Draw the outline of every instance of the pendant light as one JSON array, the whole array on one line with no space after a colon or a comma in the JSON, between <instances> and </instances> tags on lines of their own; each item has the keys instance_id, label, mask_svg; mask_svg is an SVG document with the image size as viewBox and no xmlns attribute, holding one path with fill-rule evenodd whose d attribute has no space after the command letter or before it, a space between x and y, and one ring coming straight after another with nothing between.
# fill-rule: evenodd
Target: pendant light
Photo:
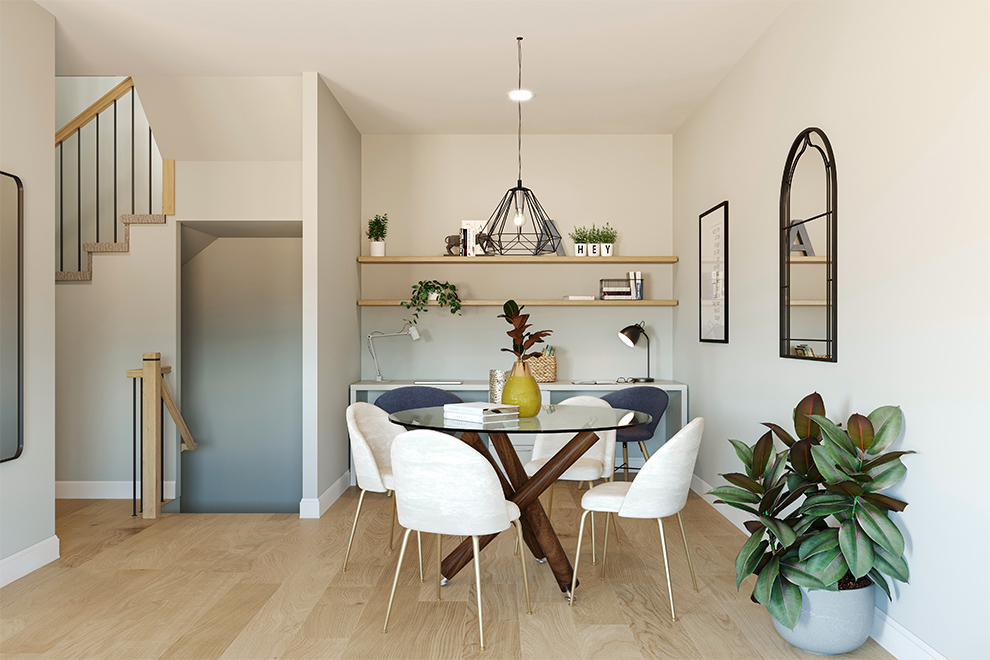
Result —
<instances>
[{"instance_id":1,"label":"pendant light","mask_svg":"<svg viewBox=\"0 0 990 660\"><path fill-rule=\"evenodd\" d=\"M517 185L507 191L492 214L483 231L491 240L495 251L500 255L521 254L537 256L556 253L563 256L563 246L561 237L554 223L531 190L523 186L521 174L521 103L533 96L530 91L522 89L521 74L522 63L521 48L522 37L517 37L518 63L518 88L509 93L509 98L518 104L518 126L517 133L518 167Z\"/></svg>"}]
</instances>

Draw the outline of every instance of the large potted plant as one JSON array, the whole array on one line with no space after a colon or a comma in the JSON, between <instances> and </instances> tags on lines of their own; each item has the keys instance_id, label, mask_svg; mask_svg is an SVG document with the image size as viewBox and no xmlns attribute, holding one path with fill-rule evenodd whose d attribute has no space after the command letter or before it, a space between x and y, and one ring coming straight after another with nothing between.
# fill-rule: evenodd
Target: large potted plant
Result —
<instances>
[{"instance_id":1,"label":"large potted plant","mask_svg":"<svg viewBox=\"0 0 990 660\"><path fill-rule=\"evenodd\" d=\"M884 452L900 433L903 415L898 407L882 406L866 416L853 414L844 429L827 418L821 396L814 392L803 399L793 411L795 436L777 424L764 423L770 430L752 446L730 440L746 472L721 475L731 484L710 491L722 502L756 517L744 525L751 534L735 560L737 588L748 575L757 575L751 598L767 608L779 633L789 642L805 650L821 654L844 653L859 647L869 636L873 618L873 585L878 585L892 597L885 575L907 583L909 578L903 536L888 514L903 510L908 504L882 492L899 482L907 472L900 458L911 451ZM777 453L773 442L776 436L786 447Z\"/></svg>"},{"instance_id":2,"label":"large potted plant","mask_svg":"<svg viewBox=\"0 0 990 660\"><path fill-rule=\"evenodd\" d=\"M413 309L413 318L405 320L412 325L417 324L420 312L426 313L429 302L436 302L441 308L445 307L449 308L451 314L459 314L462 306L456 286L448 282L440 282L436 280L422 280L412 286L412 293L409 301L402 301L400 304L407 309Z\"/></svg>"},{"instance_id":3,"label":"large potted plant","mask_svg":"<svg viewBox=\"0 0 990 660\"><path fill-rule=\"evenodd\" d=\"M516 359L502 392L501 403L506 404L519 405L519 417L532 417L538 414L542 403L539 387L526 362L527 358L540 356L540 352L528 352L536 343L543 343L543 337L549 336L553 331L546 330L526 332L532 326L528 323L529 315L521 313L524 306L520 306L513 300L507 300L503 306L503 313L497 318L504 318L513 328L506 333L512 340L512 348L502 348L501 351L513 353Z\"/></svg>"}]
</instances>

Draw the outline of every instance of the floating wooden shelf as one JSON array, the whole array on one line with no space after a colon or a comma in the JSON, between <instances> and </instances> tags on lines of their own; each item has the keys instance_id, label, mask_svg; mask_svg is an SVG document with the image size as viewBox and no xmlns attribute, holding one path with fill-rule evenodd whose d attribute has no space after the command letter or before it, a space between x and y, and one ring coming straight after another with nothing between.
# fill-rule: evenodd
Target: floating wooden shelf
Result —
<instances>
[{"instance_id":1,"label":"floating wooden shelf","mask_svg":"<svg viewBox=\"0 0 990 660\"><path fill-rule=\"evenodd\" d=\"M592 264L596 265L615 264L670 264L679 262L677 256L629 256L593 257L555 256L551 257L517 256L464 257L456 256L406 256L382 257L360 256L357 259L360 264L550 264Z\"/></svg>"},{"instance_id":2,"label":"floating wooden shelf","mask_svg":"<svg viewBox=\"0 0 990 660\"><path fill-rule=\"evenodd\" d=\"M541 300L517 300L518 305L543 306L596 306L615 307L622 306L645 307L669 307L678 305L678 300L578 300L545 299ZM461 300L462 306L484 306L501 307L506 301L498 298L498 300ZM358 300L358 306L399 306L402 300L391 300L379 299L377 300ZM433 306L438 304L430 301L429 305Z\"/></svg>"}]
</instances>

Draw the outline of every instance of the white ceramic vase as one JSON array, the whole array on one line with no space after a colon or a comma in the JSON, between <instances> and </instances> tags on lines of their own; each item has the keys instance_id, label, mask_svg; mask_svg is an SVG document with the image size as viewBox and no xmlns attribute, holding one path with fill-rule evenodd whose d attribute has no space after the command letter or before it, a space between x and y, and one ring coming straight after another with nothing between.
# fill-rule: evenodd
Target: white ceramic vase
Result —
<instances>
[{"instance_id":1,"label":"white ceramic vase","mask_svg":"<svg viewBox=\"0 0 990 660\"><path fill-rule=\"evenodd\" d=\"M385 257L385 241L370 241L370 256L377 257Z\"/></svg>"}]
</instances>

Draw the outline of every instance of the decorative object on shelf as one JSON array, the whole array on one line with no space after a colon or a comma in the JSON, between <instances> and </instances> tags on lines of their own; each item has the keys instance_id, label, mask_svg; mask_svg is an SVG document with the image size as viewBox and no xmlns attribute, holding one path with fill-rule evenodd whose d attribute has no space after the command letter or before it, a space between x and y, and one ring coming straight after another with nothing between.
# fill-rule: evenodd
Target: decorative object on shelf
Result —
<instances>
[{"instance_id":1,"label":"decorative object on shelf","mask_svg":"<svg viewBox=\"0 0 990 660\"><path fill-rule=\"evenodd\" d=\"M385 239L387 232L387 225L388 221L387 214L376 215L372 219L368 221L367 236L370 240L370 256L385 257Z\"/></svg>"},{"instance_id":2,"label":"decorative object on shelf","mask_svg":"<svg viewBox=\"0 0 990 660\"><path fill-rule=\"evenodd\" d=\"M628 271L626 279L600 279L600 299L604 301L629 300L642 300L642 273L638 271Z\"/></svg>"},{"instance_id":3,"label":"decorative object on shelf","mask_svg":"<svg viewBox=\"0 0 990 660\"><path fill-rule=\"evenodd\" d=\"M502 392L504 388L509 372L492 368L489 372L489 403L501 403Z\"/></svg>"},{"instance_id":4,"label":"decorative object on shelf","mask_svg":"<svg viewBox=\"0 0 990 660\"><path fill-rule=\"evenodd\" d=\"M728 201L724 201L699 215L699 342L728 343L729 339L728 292Z\"/></svg>"},{"instance_id":5,"label":"decorative object on shelf","mask_svg":"<svg viewBox=\"0 0 990 660\"><path fill-rule=\"evenodd\" d=\"M391 333L383 333L379 331L373 331L367 335L368 346L376 368L376 381L383 381L376 353L374 347L373 340L378 338L403 336L408 335L413 341L420 340L420 334L413 324L407 321L399 332Z\"/></svg>"},{"instance_id":6,"label":"decorative object on shelf","mask_svg":"<svg viewBox=\"0 0 990 660\"><path fill-rule=\"evenodd\" d=\"M575 227L569 234L569 236L574 243L575 249L575 256L583 257L588 255L589 232L588 228L583 227Z\"/></svg>"},{"instance_id":7,"label":"decorative object on shelf","mask_svg":"<svg viewBox=\"0 0 990 660\"><path fill-rule=\"evenodd\" d=\"M489 219L483 231L493 240L495 252L500 255L513 254L525 254L537 256L547 254L565 255L561 237L553 221L543 208L533 191L523 186L521 172L521 115L522 101L518 99L518 127L517 134L518 156L518 168L517 185L506 192ZM522 37L517 37L519 87L521 91L521 72L522 64L521 47Z\"/></svg>"},{"instance_id":8,"label":"decorative object on shelf","mask_svg":"<svg viewBox=\"0 0 990 660\"><path fill-rule=\"evenodd\" d=\"M829 140L821 129L812 127L801 132L791 146L783 171L779 205L780 226L778 240L780 267L779 298L779 356L784 358L830 362L837 362L837 179L834 156ZM814 350L797 352L794 344L806 344ZM817 256L812 248L812 240L819 247Z\"/></svg>"},{"instance_id":9,"label":"decorative object on shelf","mask_svg":"<svg viewBox=\"0 0 990 660\"><path fill-rule=\"evenodd\" d=\"M634 378L630 382L654 382L654 380L650 375L650 342L649 337L645 330L645 322L641 321L640 323L627 326L618 332L618 336L623 343L632 348L637 344L641 336L646 338L647 346L647 378Z\"/></svg>"},{"instance_id":10,"label":"decorative object on shelf","mask_svg":"<svg viewBox=\"0 0 990 660\"><path fill-rule=\"evenodd\" d=\"M532 417L539 413L541 402L541 394L536 380L533 376L526 359L541 356L538 352L527 353L536 343L543 343L543 338L553 333L548 330L525 332L532 325L528 324L529 315L521 313L523 308L513 300L507 300L503 306L503 313L497 318L505 318L508 323L514 327L506 333L512 340L512 349L502 348L502 351L513 353L517 357L503 390L501 403L518 405L520 417Z\"/></svg>"},{"instance_id":11,"label":"decorative object on shelf","mask_svg":"<svg viewBox=\"0 0 990 660\"><path fill-rule=\"evenodd\" d=\"M871 629L874 614L873 585L878 585L891 597L885 574L905 583L909 580L904 537L888 514L903 511L907 504L881 492L898 483L907 472L900 458L915 451L884 452L897 438L903 425L900 407L881 406L867 416L853 414L842 429L826 417L823 398L815 392L801 400L793 412L795 436L775 423L763 423L769 430L752 446L730 439L746 471L722 475L730 484L709 491L723 503L758 517L744 524L751 534L735 560L737 586L752 573L758 576L751 599L767 607L779 632L789 643L817 654L836 654L851 651L866 641ZM774 436L787 447L777 454ZM839 522L838 528L827 525L830 518Z\"/></svg>"},{"instance_id":12,"label":"decorative object on shelf","mask_svg":"<svg viewBox=\"0 0 990 660\"><path fill-rule=\"evenodd\" d=\"M446 243L446 256L489 256L495 254L494 245L491 239L484 232L477 232L474 237L475 243L475 249L473 254L464 255L464 237L462 233L447 236L445 239Z\"/></svg>"},{"instance_id":13,"label":"decorative object on shelf","mask_svg":"<svg viewBox=\"0 0 990 660\"><path fill-rule=\"evenodd\" d=\"M607 221L605 226L597 230L597 241L599 245L600 256L609 257L614 256L614 245L617 239L617 232Z\"/></svg>"},{"instance_id":14,"label":"decorative object on shelf","mask_svg":"<svg viewBox=\"0 0 990 660\"><path fill-rule=\"evenodd\" d=\"M448 307L451 314L459 314L462 304L455 285L445 281L441 283L437 280L422 280L412 286L412 293L410 301L402 301L400 304L407 309L413 309L413 319L405 321L411 325L415 325L418 321L419 312L427 313L427 303L433 299L441 308Z\"/></svg>"}]
</instances>

